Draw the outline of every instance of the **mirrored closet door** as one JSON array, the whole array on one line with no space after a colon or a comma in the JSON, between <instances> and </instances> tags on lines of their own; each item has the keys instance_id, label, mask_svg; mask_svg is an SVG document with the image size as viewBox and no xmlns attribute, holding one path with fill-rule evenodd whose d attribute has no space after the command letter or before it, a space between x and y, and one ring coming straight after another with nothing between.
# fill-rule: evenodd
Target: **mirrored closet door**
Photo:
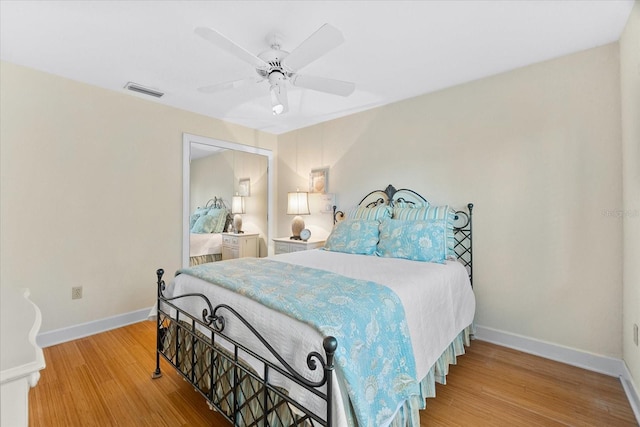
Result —
<instances>
[{"instance_id":1,"label":"mirrored closet door","mask_svg":"<svg viewBox=\"0 0 640 427\"><path fill-rule=\"evenodd\" d=\"M258 234L258 252L260 256L267 256L269 238L271 234L272 186L273 180L271 175L273 158L272 152L268 150L184 133L183 140L183 248L182 265L187 266L220 260L222 252L222 232L236 232L238 226L244 235ZM236 216L235 229L232 219Z\"/></svg>"}]
</instances>

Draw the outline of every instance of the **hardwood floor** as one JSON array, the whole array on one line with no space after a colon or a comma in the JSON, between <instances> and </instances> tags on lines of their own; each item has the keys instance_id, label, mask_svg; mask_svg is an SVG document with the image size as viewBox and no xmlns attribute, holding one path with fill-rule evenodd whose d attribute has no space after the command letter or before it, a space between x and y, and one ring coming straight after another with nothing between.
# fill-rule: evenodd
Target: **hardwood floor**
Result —
<instances>
[{"instance_id":1,"label":"hardwood floor","mask_svg":"<svg viewBox=\"0 0 640 427\"><path fill-rule=\"evenodd\" d=\"M224 426L229 425L216 412L210 411L203 399L163 361L163 378L152 380L151 374L155 368L155 322L140 322L126 327L44 349L46 367L37 386L30 391L30 426L170 426ZM459 357L457 365L451 367L446 385L437 385L437 398L428 400L427 409L421 412L421 426L638 426L618 379L584 370L480 341L473 341L466 355Z\"/></svg>"}]
</instances>

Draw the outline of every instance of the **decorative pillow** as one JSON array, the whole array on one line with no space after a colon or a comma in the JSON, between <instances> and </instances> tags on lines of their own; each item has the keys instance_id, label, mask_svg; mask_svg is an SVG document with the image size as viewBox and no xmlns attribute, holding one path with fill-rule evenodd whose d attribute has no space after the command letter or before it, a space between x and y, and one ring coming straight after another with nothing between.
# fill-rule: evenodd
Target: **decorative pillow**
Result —
<instances>
[{"instance_id":1,"label":"decorative pillow","mask_svg":"<svg viewBox=\"0 0 640 427\"><path fill-rule=\"evenodd\" d=\"M405 200L397 200L393 202L393 207L396 208L415 208L426 207L430 205L427 201L423 201L419 203L415 202L414 203L403 201Z\"/></svg>"},{"instance_id":2,"label":"decorative pillow","mask_svg":"<svg viewBox=\"0 0 640 427\"><path fill-rule=\"evenodd\" d=\"M213 215L201 215L196 221L194 225L191 229L191 233L203 234L208 233L212 233L218 221L218 217Z\"/></svg>"},{"instance_id":3,"label":"decorative pillow","mask_svg":"<svg viewBox=\"0 0 640 427\"><path fill-rule=\"evenodd\" d=\"M196 208L193 214L201 216L206 215L209 213L210 208L206 207L200 207Z\"/></svg>"},{"instance_id":4,"label":"decorative pillow","mask_svg":"<svg viewBox=\"0 0 640 427\"><path fill-rule=\"evenodd\" d=\"M227 218L227 210L223 208L212 208L207 215L215 217L215 222L212 233L223 233Z\"/></svg>"},{"instance_id":5,"label":"decorative pillow","mask_svg":"<svg viewBox=\"0 0 640 427\"><path fill-rule=\"evenodd\" d=\"M373 207L359 207L351 211L347 217L349 219L377 220L381 220L385 218L391 218L392 210L390 206L386 205L380 205Z\"/></svg>"},{"instance_id":6,"label":"decorative pillow","mask_svg":"<svg viewBox=\"0 0 640 427\"><path fill-rule=\"evenodd\" d=\"M195 213L191 215L190 218L189 228L192 229L194 225L197 220L201 215Z\"/></svg>"},{"instance_id":7,"label":"decorative pillow","mask_svg":"<svg viewBox=\"0 0 640 427\"><path fill-rule=\"evenodd\" d=\"M388 219L381 222L380 227L380 239L375 254L382 257L400 258L417 261L444 263L447 257L446 236L446 220L400 220Z\"/></svg>"},{"instance_id":8,"label":"decorative pillow","mask_svg":"<svg viewBox=\"0 0 640 427\"><path fill-rule=\"evenodd\" d=\"M355 254L373 255L375 251L378 242L380 221L374 220L352 219L348 219L337 223L327 240L324 247L325 250Z\"/></svg>"},{"instance_id":9,"label":"decorative pillow","mask_svg":"<svg viewBox=\"0 0 640 427\"><path fill-rule=\"evenodd\" d=\"M443 206L427 206L416 208L409 208L393 207L393 219L400 220L433 220L437 219L446 221L446 231L447 257L453 258L457 258L454 248L455 243L454 236L454 231L455 211L447 205Z\"/></svg>"}]
</instances>

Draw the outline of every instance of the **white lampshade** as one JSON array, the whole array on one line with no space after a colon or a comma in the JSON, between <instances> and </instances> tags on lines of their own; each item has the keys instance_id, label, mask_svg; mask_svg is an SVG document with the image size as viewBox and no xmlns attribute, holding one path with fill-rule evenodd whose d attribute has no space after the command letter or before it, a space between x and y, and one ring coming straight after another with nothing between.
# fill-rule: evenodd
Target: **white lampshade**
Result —
<instances>
[{"instance_id":1,"label":"white lampshade","mask_svg":"<svg viewBox=\"0 0 640 427\"><path fill-rule=\"evenodd\" d=\"M300 215L306 215L310 214L308 202L308 192L297 192L288 192L288 199L287 214L295 216L292 221L292 234L291 239L300 240L300 231L305 227L303 219Z\"/></svg>"},{"instance_id":2,"label":"white lampshade","mask_svg":"<svg viewBox=\"0 0 640 427\"><path fill-rule=\"evenodd\" d=\"M245 207L244 198L241 196L237 195L232 197L232 204L231 213L234 214L242 214L246 213L245 211Z\"/></svg>"},{"instance_id":3,"label":"white lampshade","mask_svg":"<svg viewBox=\"0 0 640 427\"><path fill-rule=\"evenodd\" d=\"M308 202L308 192L289 192L288 197L287 214L292 215L306 215L310 214Z\"/></svg>"}]
</instances>

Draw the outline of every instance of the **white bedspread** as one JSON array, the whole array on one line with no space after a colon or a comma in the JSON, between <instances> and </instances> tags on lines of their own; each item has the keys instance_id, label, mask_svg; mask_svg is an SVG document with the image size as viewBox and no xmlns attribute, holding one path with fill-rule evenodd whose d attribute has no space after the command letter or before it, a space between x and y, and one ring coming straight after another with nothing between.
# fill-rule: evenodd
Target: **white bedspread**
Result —
<instances>
[{"instance_id":1,"label":"white bedspread","mask_svg":"<svg viewBox=\"0 0 640 427\"><path fill-rule=\"evenodd\" d=\"M190 249L189 256L199 256L213 254L222 254L222 233L205 233L201 234L195 233L190 233Z\"/></svg>"},{"instance_id":2,"label":"white bedspread","mask_svg":"<svg viewBox=\"0 0 640 427\"><path fill-rule=\"evenodd\" d=\"M348 277L376 282L387 286L395 291L404 305L416 362L417 382L425 377L431 367L447 347L461 331L472 323L475 311L475 298L470 285L466 269L456 261L439 264L380 257L339 253L317 249L273 256L272 260L331 271ZM223 303L233 307L262 332L273 347L301 373L307 373L305 355L312 350L323 354L322 338L316 330L307 325L265 307L250 299L191 276L181 274L174 279L173 286L168 286L166 293L168 297L191 292L206 294L213 306ZM334 402L334 425L346 427L343 396L347 396L340 383L334 380L336 395ZM238 341L261 348L258 342L241 326L228 321L224 333L239 337ZM291 394L304 405L316 409L320 403L314 397L300 398L291 383L273 378L275 384L288 388ZM192 313L201 313L205 305L193 298L188 301L181 301L179 305ZM317 379L317 375L308 375L312 379ZM301 393L306 397L310 393Z\"/></svg>"},{"instance_id":3,"label":"white bedspread","mask_svg":"<svg viewBox=\"0 0 640 427\"><path fill-rule=\"evenodd\" d=\"M352 278L371 281L384 285L394 290L403 303L414 349L418 379L422 379L446 348L460 331L472 323L475 311L475 298L471 288L466 269L458 261L448 261L445 265L433 263L412 261L400 259L338 253L318 249L316 250L277 255L272 259L330 271Z\"/></svg>"}]
</instances>

